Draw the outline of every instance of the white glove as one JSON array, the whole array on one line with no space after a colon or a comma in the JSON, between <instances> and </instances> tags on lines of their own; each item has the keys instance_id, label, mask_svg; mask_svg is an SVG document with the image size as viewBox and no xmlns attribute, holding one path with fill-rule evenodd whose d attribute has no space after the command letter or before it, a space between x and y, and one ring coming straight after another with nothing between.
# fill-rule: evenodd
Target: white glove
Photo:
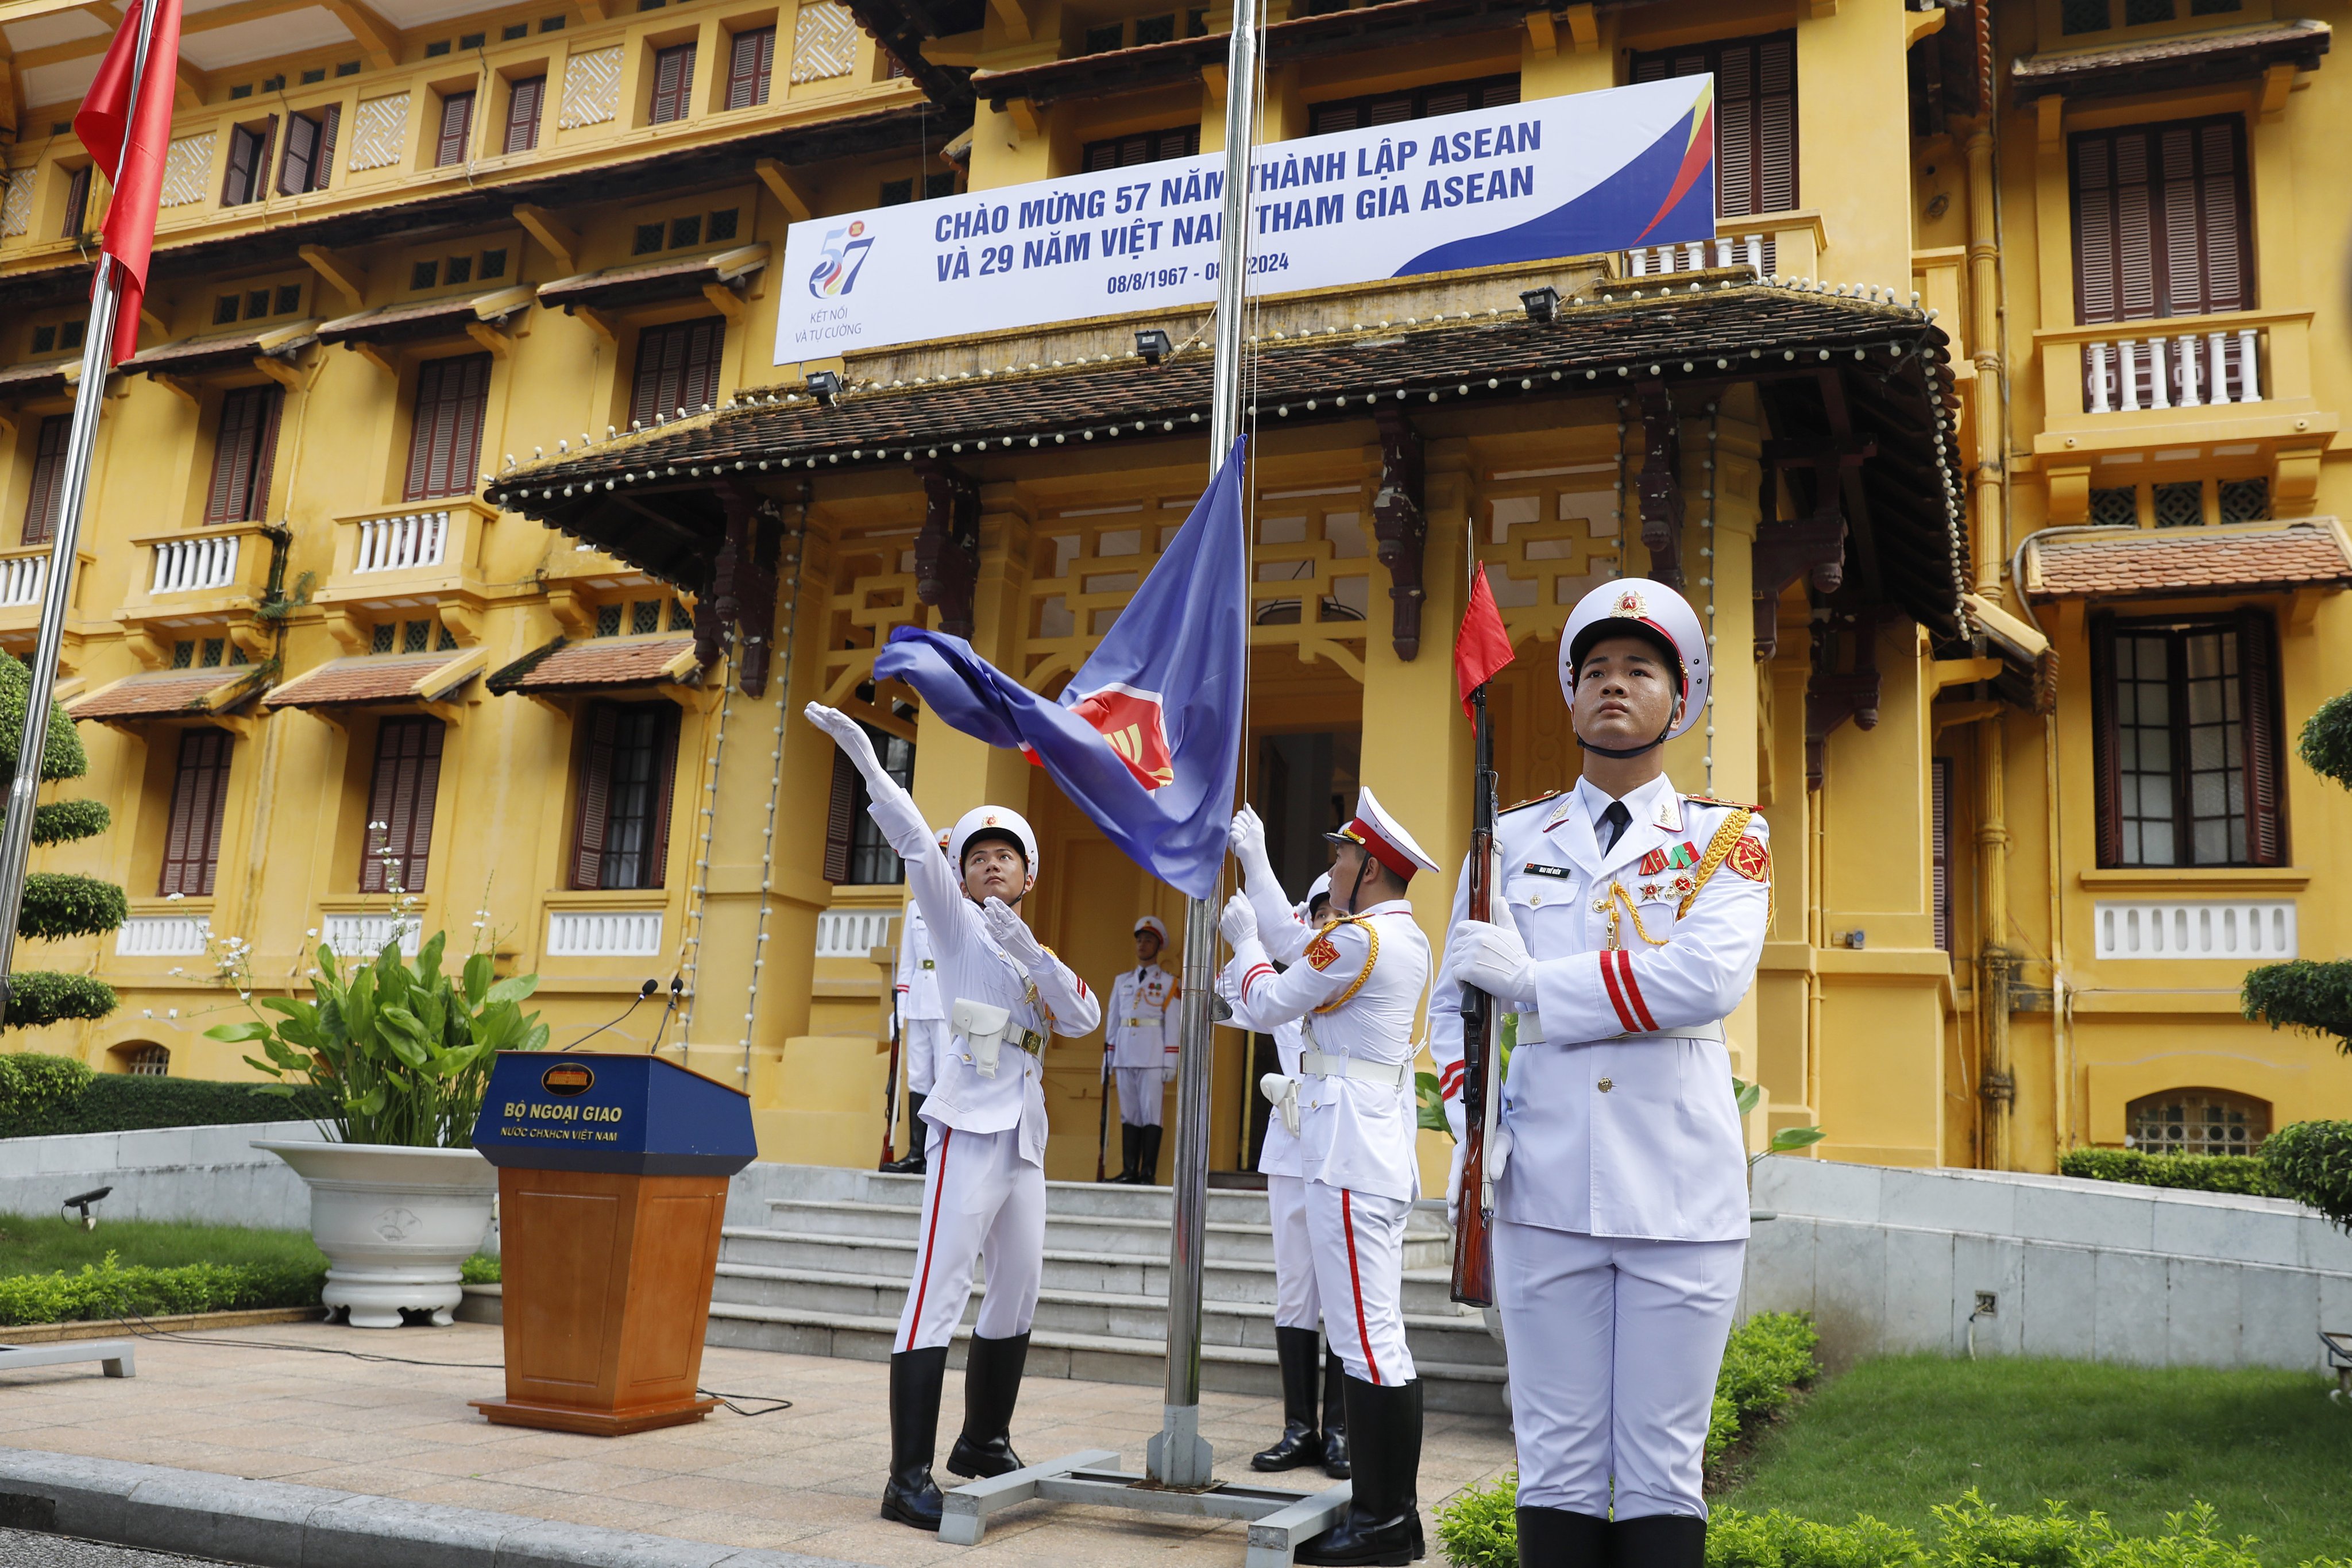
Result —
<instances>
[{"instance_id":1,"label":"white glove","mask_svg":"<svg viewBox=\"0 0 2352 1568\"><path fill-rule=\"evenodd\" d=\"M1246 880L1254 885L1271 888L1276 880L1267 851L1265 826L1252 806L1244 805L1235 816L1229 830L1229 847L1242 867Z\"/></svg>"},{"instance_id":2,"label":"white glove","mask_svg":"<svg viewBox=\"0 0 2352 1568\"><path fill-rule=\"evenodd\" d=\"M1163 1063L1162 1077L1163 1086L1171 1085L1175 1082L1178 1073L1178 1057L1173 1053L1167 1053Z\"/></svg>"},{"instance_id":3,"label":"white glove","mask_svg":"<svg viewBox=\"0 0 2352 1568\"><path fill-rule=\"evenodd\" d=\"M861 773L870 781L884 772L870 738L862 726L847 715L833 708L811 701L804 707L804 716L812 724L829 734Z\"/></svg>"},{"instance_id":4,"label":"white glove","mask_svg":"<svg viewBox=\"0 0 2352 1568\"><path fill-rule=\"evenodd\" d=\"M1533 963L1517 928L1467 919L1454 927L1448 940L1447 971L1457 984L1480 989L1505 1005L1528 1005L1537 1001Z\"/></svg>"},{"instance_id":5,"label":"white glove","mask_svg":"<svg viewBox=\"0 0 2352 1568\"><path fill-rule=\"evenodd\" d=\"M1237 949L1246 941L1255 941L1258 935L1258 926L1255 910L1245 895L1237 892L1230 897L1220 917L1220 930L1229 944Z\"/></svg>"},{"instance_id":6,"label":"white glove","mask_svg":"<svg viewBox=\"0 0 2352 1568\"><path fill-rule=\"evenodd\" d=\"M987 932L1005 952L1025 970L1034 971L1044 966L1050 957L1017 913L999 898L992 897L982 905L981 914Z\"/></svg>"},{"instance_id":7,"label":"white glove","mask_svg":"<svg viewBox=\"0 0 2352 1568\"><path fill-rule=\"evenodd\" d=\"M1466 1139L1455 1138L1454 1144L1446 1188L1447 1216L1449 1227L1458 1226L1458 1215L1466 1154Z\"/></svg>"}]
</instances>

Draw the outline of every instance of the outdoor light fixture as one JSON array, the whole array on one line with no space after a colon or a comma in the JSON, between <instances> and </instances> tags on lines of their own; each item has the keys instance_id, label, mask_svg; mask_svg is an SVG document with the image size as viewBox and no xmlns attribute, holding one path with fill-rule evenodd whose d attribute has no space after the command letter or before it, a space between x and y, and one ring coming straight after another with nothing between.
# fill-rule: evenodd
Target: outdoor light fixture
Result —
<instances>
[{"instance_id":1,"label":"outdoor light fixture","mask_svg":"<svg viewBox=\"0 0 2352 1568\"><path fill-rule=\"evenodd\" d=\"M807 377L808 388L821 405L831 406L835 403L841 390L841 376L837 372L824 370L812 373Z\"/></svg>"},{"instance_id":2,"label":"outdoor light fixture","mask_svg":"<svg viewBox=\"0 0 2352 1568\"><path fill-rule=\"evenodd\" d=\"M1136 353L1150 366L1156 367L1173 352L1169 333L1160 329L1139 330L1136 334Z\"/></svg>"},{"instance_id":3,"label":"outdoor light fixture","mask_svg":"<svg viewBox=\"0 0 2352 1568\"><path fill-rule=\"evenodd\" d=\"M1528 320L1540 324L1555 321L1560 300L1559 290L1550 286L1545 286L1522 292L1519 296Z\"/></svg>"},{"instance_id":4,"label":"outdoor light fixture","mask_svg":"<svg viewBox=\"0 0 2352 1568\"><path fill-rule=\"evenodd\" d=\"M82 1228L86 1231L95 1230L97 1218L90 1211L90 1205L102 1200L110 1194L112 1186L103 1186L63 1200L60 1206L62 1218L66 1210L78 1210Z\"/></svg>"}]
</instances>

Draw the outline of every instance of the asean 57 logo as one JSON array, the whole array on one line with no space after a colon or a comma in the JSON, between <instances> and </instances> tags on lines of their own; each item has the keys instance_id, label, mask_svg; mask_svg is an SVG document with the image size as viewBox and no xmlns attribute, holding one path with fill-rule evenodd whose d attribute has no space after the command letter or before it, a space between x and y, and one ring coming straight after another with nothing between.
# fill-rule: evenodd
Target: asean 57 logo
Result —
<instances>
[{"instance_id":1,"label":"asean 57 logo","mask_svg":"<svg viewBox=\"0 0 2352 1568\"><path fill-rule=\"evenodd\" d=\"M845 229L835 229L826 233L821 260L809 276L808 287L813 298L824 299L845 296L852 291L874 243L863 220L855 220Z\"/></svg>"}]
</instances>

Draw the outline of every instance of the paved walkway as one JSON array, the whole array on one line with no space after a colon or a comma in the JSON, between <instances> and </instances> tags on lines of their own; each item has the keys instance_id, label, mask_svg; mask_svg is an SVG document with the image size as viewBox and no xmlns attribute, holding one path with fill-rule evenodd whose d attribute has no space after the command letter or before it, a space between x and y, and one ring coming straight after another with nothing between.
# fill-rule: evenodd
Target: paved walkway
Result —
<instances>
[{"instance_id":1,"label":"paved walkway","mask_svg":"<svg viewBox=\"0 0 2352 1568\"><path fill-rule=\"evenodd\" d=\"M704 1360L704 1386L751 1402L787 1397L793 1408L749 1418L719 1411L699 1425L608 1439L488 1426L466 1402L502 1392L500 1329L476 1325L379 1331L304 1323L142 1342L136 1379L113 1381L73 1366L30 1370L0 1377L0 1445L195 1469L899 1568L950 1563L1003 1568L1237 1568L1246 1543L1244 1525L1159 1521L1105 1510L1034 1503L996 1517L980 1548L956 1548L877 1517L887 1449L885 1363L709 1348ZM1158 1388L1038 1378L1025 1384L1013 1435L1022 1454L1034 1461L1085 1447L1116 1448L1134 1471L1160 1417ZM1420 1487L1425 1510L1464 1486L1510 1468L1509 1432L1490 1416L1429 1415ZM1221 1475L1247 1476L1246 1455L1279 1430L1279 1403L1268 1397L1205 1394L1202 1428L1217 1450ZM941 1460L961 1412L961 1374L950 1373L943 1401ZM1320 1471L1269 1479L1311 1490ZM425 1364L318 1352L348 1351Z\"/></svg>"}]
</instances>

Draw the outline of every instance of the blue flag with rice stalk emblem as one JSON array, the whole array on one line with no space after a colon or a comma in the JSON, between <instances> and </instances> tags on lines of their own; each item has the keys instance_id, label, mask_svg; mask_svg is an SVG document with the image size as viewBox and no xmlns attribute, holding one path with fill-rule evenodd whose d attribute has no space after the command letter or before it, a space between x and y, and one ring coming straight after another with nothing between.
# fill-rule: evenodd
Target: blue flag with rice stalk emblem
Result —
<instances>
[{"instance_id":1,"label":"blue flag with rice stalk emblem","mask_svg":"<svg viewBox=\"0 0 2352 1568\"><path fill-rule=\"evenodd\" d=\"M898 627L874 664L874 679L903 680L947 724L992 744L1025 751L1121 850L1148 871L1193 898L1213 898L1231 820L1247 679L1247 551L1242 502L1246 437L1242 438L1110 630L1056 700L1030 690L979 657L966 639L912 626Z\"/></svg>"}]
</instances>

